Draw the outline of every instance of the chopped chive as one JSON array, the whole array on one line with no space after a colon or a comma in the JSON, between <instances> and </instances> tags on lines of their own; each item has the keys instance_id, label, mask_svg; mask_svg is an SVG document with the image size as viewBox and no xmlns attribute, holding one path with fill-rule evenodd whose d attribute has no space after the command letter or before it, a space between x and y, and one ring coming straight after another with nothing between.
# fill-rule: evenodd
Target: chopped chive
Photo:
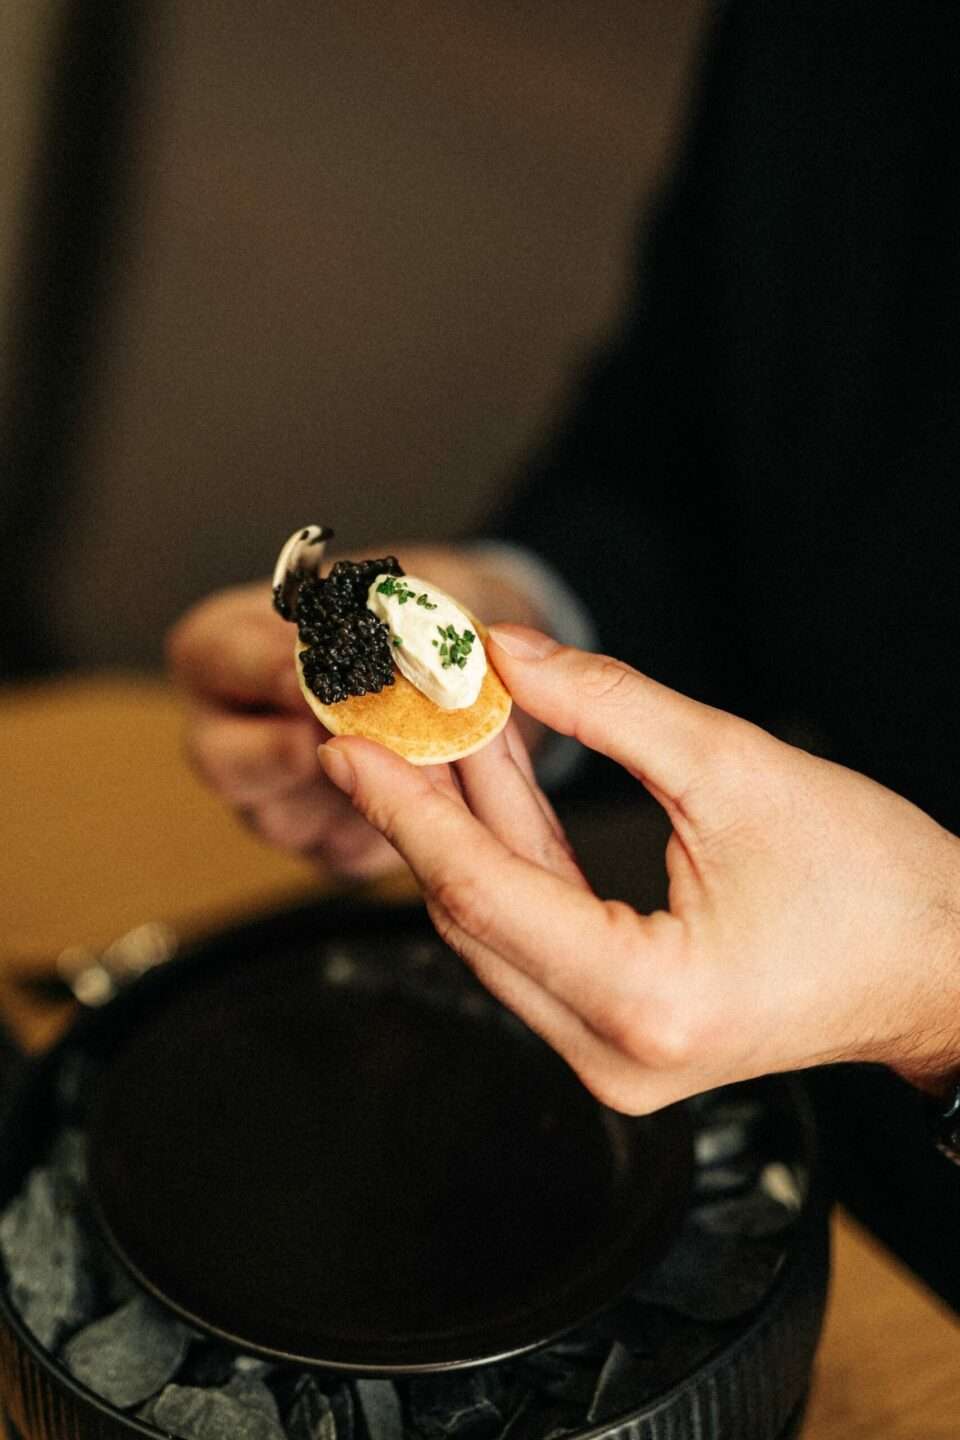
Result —
<instances>
[{"instance_id":1,"label":"chopped chive","mask_svg":"<svg viewBox=\"0 0 960 1440\"><path fill-rule=\"evenodd\" d=\"M444 627L437 627L444 641L439 651L443 664L443 668L449 668L452 664L462 669L466 664L476 637L475 633L467 628L460 636L452 624Z\"/></svg>"},{"instance_id":2,"label":"chopped chive","mask_svg":"<svg viewBox=\"0 0 960 1440\"><path fill-rule=\"evenodd\" d=\"M388 596L397 598L399 604L403 605L410 599L414 597L415 592L400 579L387 575L377 588L377 593L382 593Z\"/></svg>"}]
</instances>

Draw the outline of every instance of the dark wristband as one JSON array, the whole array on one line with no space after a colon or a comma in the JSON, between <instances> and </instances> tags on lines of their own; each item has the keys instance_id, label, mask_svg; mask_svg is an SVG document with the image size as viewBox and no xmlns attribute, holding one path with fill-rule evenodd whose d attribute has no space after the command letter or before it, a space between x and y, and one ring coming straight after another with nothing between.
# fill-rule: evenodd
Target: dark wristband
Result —
<instances>
[{"instance_id":1,"label":"dark wristband","mask_svg":"<svg viewBox=\"0 0 960 1440\"><path fill-rule=\"evenodd\" d=\"M940 1151L955 1164L960 1165L960 1082L954 1082L946 1100L942 1098L928 1100L928 1112L933 1142Z\"/></svg>"}]
</instances>

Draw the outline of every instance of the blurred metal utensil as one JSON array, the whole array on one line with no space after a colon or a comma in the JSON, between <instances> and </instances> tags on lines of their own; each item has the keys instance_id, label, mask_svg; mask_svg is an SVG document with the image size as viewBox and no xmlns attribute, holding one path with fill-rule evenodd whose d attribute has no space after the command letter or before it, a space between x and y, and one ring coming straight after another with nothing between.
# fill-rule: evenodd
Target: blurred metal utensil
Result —
<instances>
[{"instance_id":1,"label":"blurred metal utensil","mask_svg":"<svg viewBox=\"0 0 960 1440\"><path fill-rule=\"evenodd\" d=\"M101 951L80 945L66 947L55 957L48 971L18 969L15 963L7 968L7 975L18 987L46 1000L55 1001L74 999L86 1006L95 1007L106 1003L121 987L171 958L176 952L178 941L177 933L165 922L153 920L136 926L113 941Z\"/></svg>"}]
</instances>

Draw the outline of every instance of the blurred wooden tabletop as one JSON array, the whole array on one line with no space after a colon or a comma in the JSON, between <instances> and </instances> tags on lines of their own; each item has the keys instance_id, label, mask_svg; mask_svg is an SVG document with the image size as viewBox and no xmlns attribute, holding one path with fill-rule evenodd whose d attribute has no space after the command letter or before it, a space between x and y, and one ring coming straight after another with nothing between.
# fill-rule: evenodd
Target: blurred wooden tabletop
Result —
<instances>
[{"instance_id":1,"label":"blurred wooden tabletop","mask_svg":"<svg viewBox=\"0 0 960 1440\"><path fill-rule=\"evenodd\" d=\"M225 922L331 888L315 871L267 849L223 811L189 774L180 756L180 718L176 698L157 680L113 675L0 691L1 802L4 827L0 842L0 1013L22 1045L37 1049L50 1041L64 1023L63 1007L42 1004L19 980L48 971L52 958L69 945L102 946L144 920L165 919L184 935L200 934ZM921 1286L842 1213L834 1219L834 1271L826 1329L820 1349L804 1440L955 1440L960 1434L960 1326ZM402 875L377 890L384 902L410 896L409 881Z\"/></svg>"}]
</instances>

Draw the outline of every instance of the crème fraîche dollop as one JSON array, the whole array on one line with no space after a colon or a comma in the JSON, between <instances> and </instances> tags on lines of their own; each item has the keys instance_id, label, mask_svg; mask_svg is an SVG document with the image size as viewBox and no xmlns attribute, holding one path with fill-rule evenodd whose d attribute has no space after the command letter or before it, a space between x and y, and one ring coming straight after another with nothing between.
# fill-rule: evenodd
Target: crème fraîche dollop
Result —
<instances>
[{"instance_id":1,"label":"cr\u00e8me fra\u00eeche dollop","mask_svg":"<svg viewBox=\"0 0 960 1440\"><path fill-rule=\"evenodd\" d=\"M466 709L475 702L480 692L487 667L485 651L469 616L445 593L414 576L381 574L374 579L368 590L367 608L388 627L394 661L400 672L428 698L444 710Z\"/></svg>"}]
</instances>

